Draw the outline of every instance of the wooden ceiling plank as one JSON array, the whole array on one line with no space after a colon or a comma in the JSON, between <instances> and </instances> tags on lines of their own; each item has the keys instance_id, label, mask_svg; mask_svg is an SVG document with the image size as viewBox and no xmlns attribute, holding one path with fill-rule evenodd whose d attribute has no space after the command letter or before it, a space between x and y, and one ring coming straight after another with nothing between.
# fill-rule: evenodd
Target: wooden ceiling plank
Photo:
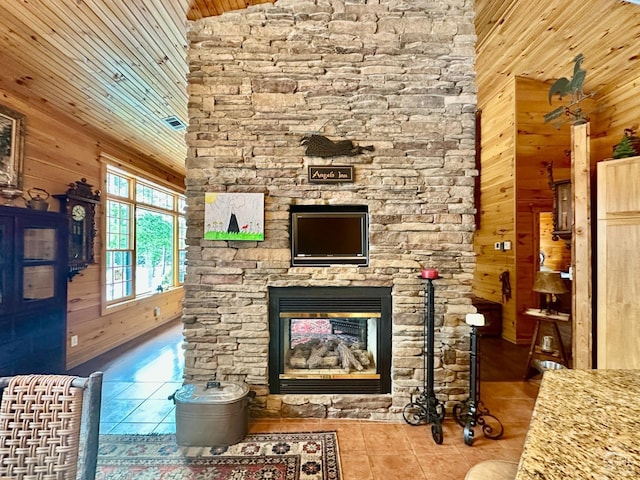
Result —
<instances>
[{"instance_id":1,"label":"wooden ceiling plank","mask_svg":"<svg viewBox=\"0 0 640 480\"><path fill-rule=\"evenodd\" d=\"M191 0L191 5L193 10L197 11L197 18L187 17L191 20L195 20L212 16L218 15L223 12L218 10L215 3L210 0Z\"/></svg>"},{"instance_id":2,"label":"wooden ceiling plank","mask_svg":"<svg viewBox=\"0 0 640 480\"><path fill-rule=\"evenodd\" d=\"M207 16L218 16L223 14L226 10L221 4L220 0L198 0L198 4L202 5L203 11L207 13Z\"/></svg>"},{"instance_id":3,"label":"wooden ceiling plank","mask_svg":"<svg viewBox=\"0 0 640 480\"><path fill-rule=\"evenodd\" d=\"M186 20L172 24L168 13L163 7L154 11L153 18L141 25L144 43L150 45L156 45L161 52L156 58L156 71L164 73L172 84L179 86L182 94L186 96L186 77L188 70L188 66L185 61L187 54L188 46ZM144 11L133 9L134 4L121 4L122 12L127 6L134 17L144 15Z\"/></svg>"},{"instance_id":4,"label":"wooden ceiling plank","mask_svg":"<svg viewBox=\"0 0 640 480\"><path fill-rule=\"evenodd\" d=\"M187 14L189 10L190 6L190 0L174 0L170 2L162 1L158 2L160 6L165 9L169 17L169 18L173 18L177 21L183 22L186 26L187 22ZM156 1L156 7L158 4Z\"/></svg>"},{"instance_id":5,"label":"wooden ceiling plank","mask_svg":"<svg viewBox=\"0 0 640 480\"><path fill-rule=\"evenodd\" d=\"M200 9L196 7L190 6L188 11L187 14L187 20L192 21L196 21L203 17L202 16Z\"/></svg>"},{"instance_id":6,"label":"wooden ceiling plank","mask_svg":"<svg viewBox=\"0 0 640 480\"><path fill-rule=\"evenodd\" d=\"M49 88L55 88L61 84L69 87L65 89L58 89L56 98L64 98L71 102L76 98L84 93L73 84L66 75L73 76L75 72L70 67L69 59L56 55L52 55L53 47L32 39L38 36L21 21L13 19L6 11L4 17L5 24L10 25L17 42L22 44L23 55L15 59L15 64L24 66L23 71L27 72L24 76L31 76L31 80L24 83L32 83L40 80L38 73L52 80ZM41 66L41 71L35 72L28 65L37 65ZM67 92L77 92L73 97L67 97ZM6 62L6 68L13 67L13 62Z\"/></svg>"},{"instance_id":7,"label":"wooden ceiling plank","mask_svg":"<svg viewBox=\"0 0 640 480\"><path fill-rule=\"evenodd\" d=\"M23 88L28 90L43 82L42 77L52 93L47 96L52 99L48 104L57 103L57 108L60 112L69 110L69 105L73 105L72 116L76 117L75 121L82 125L89 123L94 128L100 127L105 131L111 131L114 138L122 138L123 135L113 130L114 121L110 116L104 117L99 114L105 110L105 106L98 104L97 100L104 98L104 92L97 90L88 92L87 88L78 91L73 84L69 84L66 78L56 79L61 67L54 57L45 53L42 59L35 57L29 59L30 64L39 63L42 67L41 75L36 75L29 66L23 66L22 72L13 74L13 78L28 78L30 75L32 79L24 82ZM2 62L5 64L4 75L9 77L14 72L10 71L21 64L19 60L13 60L9 62ZM35 98L42 97L42 91L34 91L30 96ZM16 36L20 31L20 24L12 30ZM52 85L62 85L66 87L62 89L52 89ZM131 125L135 124L136 116L131 116ZM163 140L171 135L164 135ZM28 49L33 53L36 49ZM173 148L169 142L169 149ZM144 147L139 150L145 152ZM51 62L51 66L46 62Z\"/></svg>"},{"instance_id":8,"label":"wooden ceiling plank","mask_svg":"<svg viewBox=\"0 0 640 480\"><path fill-rule=\"evenodd\" d=\"M93 0L86 0L75 5L55 5L53 9L45 2L13 2L28 16L17 22L23 24L12 37L18 45L30 45L28 61L16 63L9 57L15 79L21 75L26 78L34 64L39 64L35 78L23 84L20 90L31 91L33 97L47 98L50 104L64 111L69 111L79 124L97 127L129 144L141 146L140 151L155 157L157 144L166 141L169 149L182 151L184 143L183 134L162 132L155 123L146 121L142 114L146 110L161 109L174 102L186 110L186 59L185 44L186 15L190 10L190 0L175 0L168 5L160 0L141 0L134 5L124 5L121 12L104 14L104 8L95 13L95 8L79 8ZM184 84L183 98L167 96L154 97L147 88L138 89L134 84L150 85L151 90L170 91ZM181 52L175 62L184 69L171 69L172 65L164 65L158 51L165 54L167 49ZM113 23L108 23L113 14L124 15L124 21L138 29L139 38L134 38L130 28L123 30ZM224 7L218 2L205 2L200 3L208 16L222 13ZM51 34L51 29L61 32L86 32L91 25L94 32L72 36ZM43 40L32 47L29 39L32 31L37 29ZM48 10L45 21L32 28L33 19ZM134 81L115 82L112 75L117 72ZM114 114L122 118L126 128L118 127L112 117ZM114 54L101 54L105 47L100 42L115 50ZM226 8L245 7L240 2ZM157 116L157 112L152 112L151 117ZM70 57L69 52L78 52ZM180 163L185 161L180 154ZM60 85L53 86L54 81Z\"/></svg>"},{"instance_id":9,"label":"wooden ceiling plank","mask_svg":"<svg viewBox=\"0 0 640 480\"><path fill-rule=\"evenodd\" d=\"M162 27L156 15L151 16L144 10L137 9L137 5L130 3L112 3L110 9L111 13L110 18L117 17L120 23L129 27L120 31L132 37L144 50L144 55L153 58L158 66L166 56L173 61L166 65L175 70L174 80L180 79L180 75L185 75L187 71L184 61L186 54L185 48L186 40L186 29L181 25L163 23ZM184 30L182 42L170 42L162 30L175 30L176 28ZM182 60L181 64L175 65L176 58ZM146 18L145 22L139 22L138 18ZM129 29L135 29L135 34ZM183 83L187 83L182 76Z\"/></svg>"},{"instance_id":10,"label":"wooden ceiling plank","mask_svg":"<svg viewBox=\"0 0 640 480\"><path fill-rule=\"evenodd\" d=\"M157 44L152 37L137 37L126 27L131 24L123 21L125 17L119 17L119 11L110 11L103 2L90 2L96 9L93 13L98 17L106 20L102 29L103 34L110 39L109 44L119 47L122 59L135 59L140 72L144 72L144 67L150 68L150 72L143 80L151 85L157 85L158 88L176 92L175 96L183 105L187 97L186 88L186 76L187 70L184 60L186 53L172 45L165 45L166 49L159 53ZM167 63L167 70L163 69L158 62L164 57L165 51L173 54ZM130 45L140 45L140 50L132 49ZM154 55L150 55L150 51L156 51ZM177 91L175 85L179 85ZM141 41L146 38L146 42ZM181 53L176 54L177 50Z\"/></svg>"},{"instance_id":11,"label":"wooden ceiling plank","mask_svg":"<svg viewBox=\"0 0 640 480\"><path fill-rule=\"evenodd\" d=\"M222 10L226 12L226 11L230 11L234 10L229 1L230 0L217 0L217 2L221 7Z\"/></svg>"},{"instance_id":12,"label":"wooden ceiling plank","mask_svg":"<svg viewBox=\"0 0 640 480\"><path fill-rule=\"evenodd\" d=\"M544 2L546 7L542 7L542 2L526 3L520 2L508 13L520 19L516 23L506 16L491 34L491 41L478 47L476 64L491 65L491 73L481 68L477 79L478 90L483 97L495 91L496 76L521 75L548 81L572 74L573 58L577 53L585 53L584 67L588 72L584 90L605 90L621 76L631 75L639 68L636 61L625 63L628 58L638 57L637 47L630 45L630 39L640 39L640 8L620 3L606 6L600 1L573 3L570 9L560 1ZM566 56L559 55L557 49L551 48L554 43L563 43L573 46L570 51L567 47ZM603 21L603 14L606 10L609 21Z\"/></svg>"},{"instance_id":13,"label":"wooden ceiling plank","mask_svg":"<svg viewBox=\"0 0 640 480\"><path fill-rule=\"evenodd\" d=\"M0 53L0 63L8 65L3 74L19 81L23 86L10 85L11 81L0 78L2 84L19 92L31 92L34 97L46 99L49 105L56 105L83 124L99 127L114 138L120 138L151 156L160 155L158 143L168 148L171 156L185 148L182 134L163 134L157 123L148 121L143 112L145 104L150 111L161 111L169 106L186 110L187 94L175 87L186 83L186 61L166 53L168 49L176 50L185 28L185 19L197 6L204 16L219 15L223 10L270 2L272 0L228 0L224 2L211 0L140 0L124 3L84 0L80 2L47 2L43 0L24 2L1 2L0 17L9 9L28 13L19 20L0 19L0 25L18 22L17 33L4 33L5 48ZM584 90L596 90L597 99L606 98L614 85L628 85L629 91L636 91L640 37L640 7L620 2L593 0L587 2L550 0L543 2L519 2L515 0L476 0L478 45L477 63L493 65L488 73L480 67L477 81L479 96L494 93L508 76L519 75L543 81L571 75L573 55L585 53L584 67L588 72ZM116 72L118 65L130 82L114 83L109 72ZM82 33L93 21L97 25L92 36L80 34L75 37L70 29ZM53 11L45 21L37 23L40 11ZM549 46L555 43L563 45L566 55ZM126 126L116 125L113 115L121 116ZM171 58L166 64L157 64L164 54ZM65 35L51 33L51 28L60 32L67 30ZM117 16L126 24L119 27ZM90 12L80 4L90 4ZM115 53L99 53L114 48ZM84 65L78 58L88 59ZM47 3L56 3L54 9ZM35 32L36 41L30 37Z\"/></svg>"},{"instance_id":14,"label":"wooden ceiling plank","mask_svg":"<svg viewBox=\"0 0 640 480\"><path fill-rule=\"evenodd\" d=\"M88 131L103 132L97 137L107 139L110 135L114 140L122 137L110 127L113 123L113 119L102 117L95 121L87 121L87 117L75 115L69 115L68 110L63 110L58 106L53 109L50 101L40 107L44 112L48 112L51 118L60 118L62 123L68 124L70 119L80 127ZM175 150L175 145L170 142L163 142L159 141L156 147L158 151L157 155L148 155L159 159L163 159L163 163L168 164L167 159L167 152L175 151L174 156L179 152ZM129 142L131 146L146 155L148 151L144 143ZM64 99L69 102L75 101L79 106L73 107L77 111L81 110L82 103L76 98ZM100 105L95 104L90 110L92 112L99 112L103 111ZM183 170L180 165L173 165L172 169L179 171ZM27 98L32 98L40 94L38 92L32 92ZM20 88L28 91L31 84L27 84ZM11 67L15 66L17 62L12 62ZM29 122L29 118L27 118L27 129ZM8 77L12 76L10 71Z\"/></svg>"},{"instance_id":15,"label":"wooden ceiling plank","mask_svg":"<svg viewBox=\"0 0 640 480\"><path fill-rule=\"evenodd\" d=\"M502 21L508 16L508 12L513 8L517 0L476 0L475 5L476 15L475 20L477 39L477 47L480 48L484 42L491 34L494 29L499 27Z\"/></svg>"},{"instance_id":16,"label":"wooden ceiling plank","mask_svg":"<svg viewBox=\"0 0 640 480\"><path fill-rule=\"evenodd\" d=\"M186 78L187 74L186 69L182 74L182 80L171 79L167 72L168 66L159 64L164 60L158 60L148 59L143 63L128 65L129 68L136 72L139 78L133 78L132 86L147 86L146 90L140 92L141 98L156 97L160 107L156 115L163 117L173 114L177 115L184 120L186 117L186 109L187 89ZM175 56L173 63L169 57L165 57L168 64L175 63Z\"/></svg>"},{"instance_id":17,"label":"wooden ceiling plank","mask_svg":"<svg viewBox=\"0 0 640 480\"><path fill-rule=\"evenodd\" d=\"M174 86L172 82L167 82L164 86L155 79L163 79L167 77L167 73L161 70L157 70L157 74L148 74L143 78L137 78L138 72L130 65L130 61L123 62L118 59L113 59L107 56L98 57L94 55L94 60L99 64L102 59L106 60L103 64L108 65L111 72L120 72L125 68L127 71L125 76L135 79L135 82L150 83L158 88L169 88ZM104 27L100 31L97 27L95 33L99 33L102 42L106 38L109 44L112 48L122 43L121 40L108 29ZM95 42L92 37L84 51L93 53L101 50L101 42ZM141 66L154 65L154 63L140 56L140 52L137 52L138 56L136 60ZM121 50L119 56L127 60L133 57L129 57L129 53L135 53L129 49L125 50ZM100 17L96 15L93 17L84 17L83 20L97 26L100 24L94 20ZM139 70L144 74L144 67ZM164 104L163 100L159 105ZM161 73L165 75L156 75ZM183 99L186 98L186 92Z\"/></svg>"},{"instance_id":18,"label":"wooden ceiling plank","mask_svg":"<svg viewBox=\"0 0 640 480\"><path fill-rule=\"evenodd\" d=\"M184 2L167 2L164 0L146 0L146 5L138 5L138 9L151 19L155 19L158 24L164 27L161 31L153 31L159 37L166 37L168 43L177 49L185 51L187 47L187 27L186 10L184 6L179 6Z\"/></svg>"},{"instance_id":19,"label":"wooden ceiling plank","mask_svg":"<svg viewBox=\"0 0 640 480\"><path fill-rule=\"evenodd\" d=\"M127 92L126 89L119 89L120 85L115 82L111 82L107 81L101 85L106 90L107 95L101 92L95 92L103 94L95 98L105 98L110 101L104 106L117 112L122 116L134 124L139 123L141 127L147 126L145 120L156 124L160 128L165 126L160 123L157 112L149 109L149 106L139 100L136 96L137 92ZM89 94L88 97L95 97L95 94ZM65 58L62 55L57 58ZM44 13L41 8L41 15ZM130 85L122 85L127 87Z\"/></svg>"},{"instance_id":20,"label":"wooden ceiling plank","mask_svg":"<svg viewBox=\"0 0 640 480\"><path fill-rule=\"evenodd\" d=\"M65 64L66 59L69 66L70 77L64 80L68 83L72 83L73 76L76 74L78 66L82 62L75 62L63 53L66 51L87 51L87 49L81 48L82 40L85 36L80 35L78 44L71 44L69 39L65 45L61 41L56 47L62 54L51 56L52 49L48 47L44 49L43 56L44 62L48 64L48 59L52 59L55 63L52 67L53 71L57 71L61 65ZM104 88L111 91L114 96L117 96L117 92L113 91L113 85L116 81L108 82L108 72L104 72L105 80L103 83ZM50 25L59 25L58 20L50 16L42 9L40 9L40 16L47 19ZM37 22L32 21L28 28L37 27ZM44 32L38 32L42 37ZM114 66L107 66L108 69ZM60 30L63 28L56 27ZM95 65L98 66L98 61ZM78 31L74 29L73 31Z\"/></svg>"},{"instance_id":21,"label":"wooden ceiling plank","mask_svg":"<svg viewBox=\"0 0 640 480\"><path fill-rule=\"evenodd\" d=\"M226 11L228 11L224 6L220 0L199 0L199 4L204 4L204 9L209 12L209 16L213 16L222 15Z\"/></svg>"}]
</instances>

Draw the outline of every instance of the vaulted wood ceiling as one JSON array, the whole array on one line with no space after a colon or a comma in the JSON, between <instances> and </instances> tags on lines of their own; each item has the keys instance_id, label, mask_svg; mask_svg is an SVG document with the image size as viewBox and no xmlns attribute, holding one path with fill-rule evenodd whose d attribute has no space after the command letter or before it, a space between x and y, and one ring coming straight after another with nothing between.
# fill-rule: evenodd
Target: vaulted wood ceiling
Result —
<instances>
[{"instance_id":1,"label":"vaulted wood ceiling","mask_svg":"<svg viewBox=\"0 0 640 480\"><path fill-rule=\"evenodd\" d=\"M507 0L475 0L476 12L477 55L476 64L479 95L486 96L492 94L500 79L510 75L517 75L543 81L548 81L573 74L573 58L581 52L586 57L582 67L587 70L585 92L595 92L596 96L601 98L625 85L632 89L640 86L640 5L620 0L541 0L537 1Z\"/></svg>"},{"instance_id":2,"label":"vaulted wood ceiling","mask_svg":"<svg viewBox=\"0 0 640 480\"><path fill-rule=\"evenodd\" d=\"M16 95L34 99L63 121L66 117L120 140L174 171L184 174L186 151L184 131L174 131L163 122L163 118L174 116L187 124L187 88L186 35L189 21L274 0L139 0L135 1L105 0L9 0L0 2L0 86ZM511 0L476 0L478 45L478 84L481 92L489 92L499 77L516 74L547 81L571 73L571 60L576 53L583 53L588 74L586 87L604 91L613 83L623 81L635 85L640 59L640 7L618 0L549 0L534 2ZM516 24L520 33L514 36L512 32Z\"/></svg>"},{"instance_id":3,"label":"vaulted wood ceiling","mask_svg":"<svg viewBox=\"0 0 640 480\"><path fill-rule=\"evenodd\" d=\"M274 0L19 0L0 1L0 86L20 96L38 99L42 107L64 121L60 113L89 128L95 128L125 143L174 171L184 174L186 151L184 131L174 131L162 119L174 116L187 124L187 21Z\"/></svg>"}]
</instances>

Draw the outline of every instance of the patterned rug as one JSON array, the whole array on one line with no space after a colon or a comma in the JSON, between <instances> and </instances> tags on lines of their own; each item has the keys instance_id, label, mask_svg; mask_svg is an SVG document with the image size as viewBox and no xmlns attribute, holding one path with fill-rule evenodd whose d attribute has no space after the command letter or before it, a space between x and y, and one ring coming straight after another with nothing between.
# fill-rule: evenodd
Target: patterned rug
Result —
<instances>
[{"instance_id":1,"label":"patterned rug","mask_svg":"<svg viewBox=\"0 0 640 480\"><path fill-rule=\"evenodd\" d=\"M228 447L206 448L177 446L174 435L101 435L96 480L337 480L341 478L336 432L287 433L250 434L242 442Z\"/></svg>"}]
</instances>

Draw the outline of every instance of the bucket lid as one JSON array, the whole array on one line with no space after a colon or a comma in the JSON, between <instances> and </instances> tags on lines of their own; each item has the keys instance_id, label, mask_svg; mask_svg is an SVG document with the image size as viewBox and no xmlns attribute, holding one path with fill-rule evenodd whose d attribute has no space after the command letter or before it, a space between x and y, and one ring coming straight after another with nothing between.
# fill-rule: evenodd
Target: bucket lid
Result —
<instances>
[{"instance_id":1,"label":"bucket lid","mask_svg":"<svg viewBox=\"0 0 640 480\"><path fill-rule=\"evenodd\" d=\"M249 387L245 383L223 382L209 382L208 386L189 384L183 385L175 394L175 400L184 403L197 403L224 404L236 401L246 396L249 391Z\"/></svg>"}]
</instances>

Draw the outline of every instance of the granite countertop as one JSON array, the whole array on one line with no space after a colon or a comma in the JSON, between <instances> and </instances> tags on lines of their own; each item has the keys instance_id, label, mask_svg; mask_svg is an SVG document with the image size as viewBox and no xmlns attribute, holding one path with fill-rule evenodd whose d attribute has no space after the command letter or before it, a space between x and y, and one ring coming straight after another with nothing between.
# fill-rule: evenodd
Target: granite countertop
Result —
<instances>
[{"instance_id":1,"label":"granite countertop","mask_svg":"<svg viewBox=\"0 0 640 480\"><path fill-rule=\"evenodd\" d=\"M559 480L584 479L603 480L640 479L640 370L575 370L564 369L545 372L539 391L515 480Z\"/></svg>"}]
</instances>

